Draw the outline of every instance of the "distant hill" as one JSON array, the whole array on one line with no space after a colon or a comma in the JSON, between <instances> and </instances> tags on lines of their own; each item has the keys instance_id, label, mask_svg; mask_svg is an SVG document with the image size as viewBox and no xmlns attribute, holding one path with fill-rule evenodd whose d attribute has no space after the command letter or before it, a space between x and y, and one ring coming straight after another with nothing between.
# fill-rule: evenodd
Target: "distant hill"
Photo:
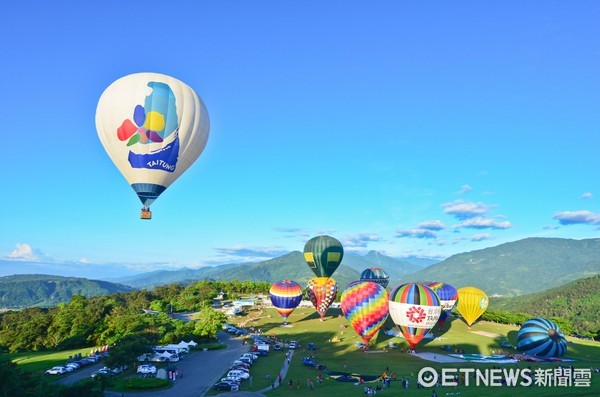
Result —
<instances>
[{"instance_id":1,"label":"distant hill","mask_svg":"<svg viewBox=\"0 0 600 397\"><path fill-rule=\"evenodd\" d=\"M390 287L397 285L402 277L416 272L435 262L431 260L421 258L399 259L387 256L375 251L371 251L363 256L352 254L345 254L342 263L355 270L360 274L365 269L373 267L378 267L383 269L390 277Z\"/></svg>"},{"instance_id":2,"label":"distant hill","mask_svg":"<svg viewBox=\"0 0 600 397\"><path fill-rule=\"evenodd\" d=\"M417 281L444 281L456 287L475 286L485 291L488 295L511 296L541 291L560 286L575 280L600 274L600 239L587 239L581 240L550 238L529 238L504 244L493 247L452 256L441 262L404 277L402 282Z\"/></svg>"},{"instance_id":3,"label":"distant hill","mask_svg":"<svg viewBox=\"0 0 600 397\"><path fill-rule=\"evenodd\" d=\"M82 278L65 277L46 275L34 274L32 275L17 275L0 277L0 308L18 309L28 307L48 307L55 306L62 302L68 302L73 295L83 295L87 297L111 294L121 292L129 292L133 290L131 287L98 280L90 280Z\"/></svg>"},{"instance_id":4,"label":"distant hill","mask_svg":"<svg viewBox=\"0 0 600 397\"><path fill-rule=\"evenodd\" d=\"M537 293L505 298L491 298L490 303L490 308L528 314L547 318L552 317L560 317L570 321L574 326L577 333L585 334L596 338L600 336L600 325L598 321L600 317L600 274L593 277L577 280L560 287Z\"/></svg>"},{"instance_id":5,"label":"distant hill","mask_svg":"<svg viewBox=\"0 0 600 397\"><path fill-rule=\"evenodd\" d=\"M143 274L110 280L137 288L152 288L159 285L174 283L187 283L204 279L215 280L245 280L275 282L283 278L290 278L304 286L310 277L315 276L308 267L301 252L295 251L277 258L257 263L235 264L202 267L198 269L182 269L170 271L156 271ZM421 269L432 260L411 257L411 261L401 260L383 255L375 251L371 251L367 255L363 256L345 252L342 263L333 276L340 288L358 279L363 270L370 267L381 267L391 276L391 285L405 275Z\"/></svg>"}]
</instances>

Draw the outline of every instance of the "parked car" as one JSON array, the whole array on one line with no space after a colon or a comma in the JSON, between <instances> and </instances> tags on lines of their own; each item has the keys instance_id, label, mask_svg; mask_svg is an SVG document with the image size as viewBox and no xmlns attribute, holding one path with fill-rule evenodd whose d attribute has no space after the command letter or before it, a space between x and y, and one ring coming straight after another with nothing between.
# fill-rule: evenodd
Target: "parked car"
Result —
<instances>
[{"instance_id":1,"label":"parked car","mask_svg":"<svg viewBox=\"0 0 600 397\"><path fill-rule=\"evenodd\" d=\"M232 370L228 372L226 376L229 377L238 377L244 380L248 379L250 375L247 372L238 370Z\"/></svg>"},{"instance_id":2,"label":"parked car","mask_svg":"<svg viewBox=\"0 0 600 397\"><path fill-rule=\"evenodd\" d=\"M236 361L240 362L245 363L249 366L252 366L253 364L253 360L251 358L245 357L241 357Z\"/></svg>"},{"instance_id":3,"label":"parked car","mask_svg":"<svg viewBox=\"0 0 600 397\"><path fill-rule=\"evenodd\" d=\"M213 389L220 391L227 390L225 391L230 391L232 390L233 384L225 382L218 382L220 383L216 383L213 387Z\"/></svg>"},{"instance_id":4,"label":"parked car","mask_svg":"<svg viewBox=\"0 0 600 397\"><path fill-rule=\"evenodd\" d=\"M293 341L289 343L289 349L295 349L299 346L297 346L297 342Z\"/></svg>"},{"instance_id":5,"label":"parked car","mask_svg":"<svg viewBox=\"0 0 600 397\"><path fill-rule=\"evenodd\" d=\"M61 366L55 366L50 369L45 371L45 374L50 375L58 375L67 373L67 371L65 367Z\"/></svg>"},{"instance_id":6,"label":"parked car","mask_svg":"<svg viewBox=\"0 0 600 397\"><path fill-rule=\"evenodd\" d=\"M238 383L238 384L241 383L242 378L235 376L228 376L221 379L221 382Z\"/></svg>"},{"instance_id":7,"label":"parked car","mask_svg":"<svg viewBox=\"0 0 600 397\"><path fill-rule=\"evenodd\" d=\"M117 374L112 370L106 367L103 367L103 368L99 370L94 372L91 374L91 378L96 378L100 376L113 376Z\"/></svg>"},{"instance_id":8,"label":"parked car","mask_svg":"<svg viewBox=\"0 0 600 397\"><path fill-rule=\"evenodd\" d=\"M142 374L156 374L157 370L155 366L153 365L143 364L137 367L137 373Z\"/></svg>"},{"instance_id":9,"label":"parked car","mask_svg":"<svg viewBox=\"0 0 600 397\"><path fill-rule=\"evenodd\" d=\"M245 353L240 356L243 357L247 357L253 360L254 362L259 357L258 355L251 352L249 353Z\"/></svg>"}]
</instances>

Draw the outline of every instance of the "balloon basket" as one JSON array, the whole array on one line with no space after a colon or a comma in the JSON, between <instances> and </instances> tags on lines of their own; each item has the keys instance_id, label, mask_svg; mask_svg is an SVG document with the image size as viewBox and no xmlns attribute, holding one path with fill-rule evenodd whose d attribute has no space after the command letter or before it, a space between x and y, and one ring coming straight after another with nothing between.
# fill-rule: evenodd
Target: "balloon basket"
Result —
<instances>
[{"instance_id":1,"label":"balloon basket","mask_svg":"<svg viewBox=\"0 0 600 397\"><path fill-rule=\"evenodd\" d=\"M150 220L152 218L152 214L150 210L148 210L142 209L141 212L140 218L143 219Z\"/></svg>"}]
</instances>

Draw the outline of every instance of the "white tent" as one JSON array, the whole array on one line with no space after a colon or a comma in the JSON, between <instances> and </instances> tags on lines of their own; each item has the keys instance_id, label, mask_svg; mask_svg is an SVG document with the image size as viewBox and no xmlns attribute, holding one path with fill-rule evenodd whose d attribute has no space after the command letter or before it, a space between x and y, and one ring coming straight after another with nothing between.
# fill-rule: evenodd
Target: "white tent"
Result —
<instances>
[{"instance_id":1,"label":"white tent","mask_svg":"<svg viewBox=\"0 0 600 397\"><path fill-rule=\"evenodd\" d=\"M186 343L190 346L195 346L198 344L192 340L191 341Z\"/></svg>"}]
</instances>

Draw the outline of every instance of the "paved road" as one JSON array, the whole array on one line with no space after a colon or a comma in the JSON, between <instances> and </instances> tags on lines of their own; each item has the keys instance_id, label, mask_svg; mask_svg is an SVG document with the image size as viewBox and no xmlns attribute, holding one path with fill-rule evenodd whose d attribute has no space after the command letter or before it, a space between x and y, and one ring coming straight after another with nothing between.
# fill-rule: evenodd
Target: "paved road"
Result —
<instances>
[{"instance_id":1,"label":"paved road","mask_svg":"<svg viewBox=\"0 0 600 397\"><path fill-rule=\"evenodd\" d=\"M248 351L248 346L243 346L240 339L230 337L229 333L221 332L218 336L221 341L228 346L228 348L203 352L203 351L193 352L184 356L183 360L176 364L179 369L183 369L184 376L176 381L172 388L162 391L142 393L138 392L134 393L105 392L105 397L166 397L170 396L183 397L200 397L214 385L226 371L230 364L243 353Z\"/></svg>"},{"instance_id":2,"label":"paved road","mask_svg":"<svg viewBox=\"0 0 600 397\"><path fill-rule=\"evenodd\" d=\"M67 385L71 385L84 379L89 379L92 373L101 368L105 366L102 362L89 366L74 371L68 375L60 379L56 380L56 383L59 383Z\"/></svg>"}]
</instances>

